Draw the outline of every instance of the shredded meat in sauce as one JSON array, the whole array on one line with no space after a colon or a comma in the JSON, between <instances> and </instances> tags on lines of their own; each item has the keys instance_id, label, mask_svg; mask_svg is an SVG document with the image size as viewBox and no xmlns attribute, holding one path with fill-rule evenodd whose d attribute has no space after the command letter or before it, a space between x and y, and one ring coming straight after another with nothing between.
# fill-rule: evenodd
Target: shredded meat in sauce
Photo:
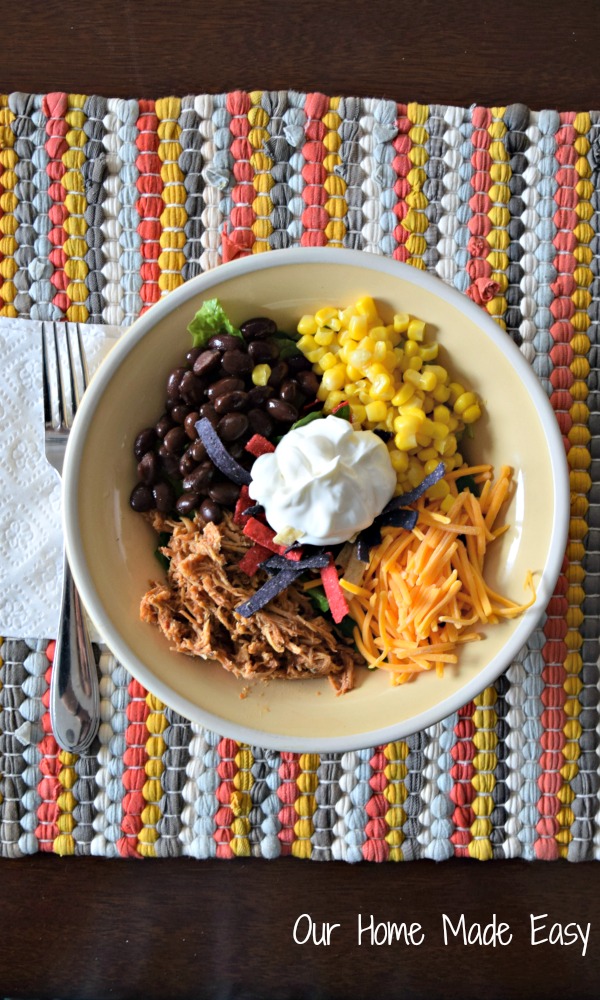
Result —
<instances>
[{"instance_id":1,"label":"shredded meat in sauce","mask_svg":"<svg viewBox=\"0 0 600 1000\"><path fill-rule=\"evenodd\" d=\"M249 598L267 577L262 570L251 580L238 567L239 560L251 543L227 515L218 526L201 518L170 521L154 511L149 517L155 530L170 532L169 543L160 550L170 561L167 583L154 583L142 599L140 612L142 620L158 625L175 651L198 657L215 659L227 670L244 679L283 677L289 679L328 676L338 695L352 690L355 665L363 662L359 655L314 608L299 586L293 585L248 619L235 614L234 608Z\"/></svg>"}]
</instances>

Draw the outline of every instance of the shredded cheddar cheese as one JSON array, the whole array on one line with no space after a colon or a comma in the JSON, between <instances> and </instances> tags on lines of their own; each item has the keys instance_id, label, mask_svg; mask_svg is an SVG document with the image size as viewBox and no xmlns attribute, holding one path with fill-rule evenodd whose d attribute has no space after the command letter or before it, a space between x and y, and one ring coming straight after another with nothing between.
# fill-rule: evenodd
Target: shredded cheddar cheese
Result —
<instances>
[{"instance_id":1,"label":"shredded cheddar cheese","mask_svg":"<svg viewBox=\"0 0 600 1000\"><path fill-rule=\"evenodd\" d=\"M444 664L457 663L459 646L483 638L475 627L518 616L535 601L535 590L530 572L525 582L532 592L531 600L518 604L494 592L484 580L484 565L488 547L508 526L495 527L495 522L510 489L512 470L504 465L495 483L491 466L481 465L454 471L446 476L452 500L441 512L439 500L423 497L417 502L418 520L412 531L390 527L383 530L381 543L372 550L370 563L360 584L350 586L342 579L341 584L351 596L349 603L350 614L357 624L354 634L356 645L371 668L377 667L391 672L393 684L401 684L428 670L443 672ZM456 480L468 474L483 486L479 498L468 490L458 492Z\"/></svg>"}]
</instances>

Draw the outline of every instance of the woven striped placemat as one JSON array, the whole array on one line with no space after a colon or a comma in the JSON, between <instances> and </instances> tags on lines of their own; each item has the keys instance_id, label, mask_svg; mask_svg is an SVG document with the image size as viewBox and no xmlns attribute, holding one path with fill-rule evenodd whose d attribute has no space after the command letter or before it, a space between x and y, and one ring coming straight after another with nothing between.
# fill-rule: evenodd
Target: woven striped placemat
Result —
<instances>
[{"instance_id":1,"label":"woven striped placemat","mask_svg":"<svg viewBox=\"0 0 600 1000\"><path fill-rule=\"evenodd\" d=\"M277 753L239 744L185 722L134 681L105 648L99 650L103 723L93 755L81 759L59 751L49 728L47 701L52 646L46 639L4 641L0 669L0 855L15 857L42 851L79 855L232 857L249 855L375 861L457 857L585 860L600 856L598 634L599 593L598 328L600 313L600 113L530 112L525 106L457 108L287 92L235 93L155 100L115 100L64 93L0 96L0 315L127 325L154 302L189 278L238 255L289 246L344 246L389 256L435 273L483 306L517 343L550 397L563 433L570 468L572 503L569 543L561 575L543 621L504 677L453 716L404 741L339 755Z\"/></svg>"}]
</instances>

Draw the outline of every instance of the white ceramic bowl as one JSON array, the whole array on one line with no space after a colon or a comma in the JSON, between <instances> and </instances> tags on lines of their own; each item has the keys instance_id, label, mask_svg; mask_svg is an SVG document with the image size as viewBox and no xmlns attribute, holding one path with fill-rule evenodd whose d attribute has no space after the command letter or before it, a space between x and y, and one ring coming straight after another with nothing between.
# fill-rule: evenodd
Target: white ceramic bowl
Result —
<instances>
[{"instance_id":1,"label":"white ceramic bowl","mask_svg":"<svg viewBox=\"0 0 600 1000\"><path fill-rule=\"evenodd\" d=\"M141 683L185 717L235 739L270 748L298 751L338 751L381 744L427 727L463 705L498 677L526 642L552 594L565 549L568 523L569 485L563 442L551 407L532 370L508 336L478 306L431 275L382 257L353 251L308 248L269 252L226 264L181 286L137 320L109 355L86 393L69 440L64 472L64 520L68 555L78 588L94 622L116 656ZM505 519L512 525L490 553L486 574L493 586L516 601L523 601L526 571L536 573L537 601L522 617L487 629L484 641L463 647L458 667L446 670L443 678L427 673L411 684L393 688L385 671L358 671L357 688L344 697L335 697L327 680L259 682L252 686L246 699L240 697L244 685L216 664L173 653L157 629L139 620L139 602L150 581L162 574L153 554L155 537L143 518L129 510L128 498L136 477L132 445L138 430L154 422L163 409L165 377L191 346L186 326L203 300L217 295L235 324L255 315L272 315L282 329L294 329L298 317L320 306L352 304L360 294L372 294L386 317L404 310L431 324L451 372L480 394L486 406L468 456L472 460L511 465L517 486Z\"/></svg>"}]
</instances>

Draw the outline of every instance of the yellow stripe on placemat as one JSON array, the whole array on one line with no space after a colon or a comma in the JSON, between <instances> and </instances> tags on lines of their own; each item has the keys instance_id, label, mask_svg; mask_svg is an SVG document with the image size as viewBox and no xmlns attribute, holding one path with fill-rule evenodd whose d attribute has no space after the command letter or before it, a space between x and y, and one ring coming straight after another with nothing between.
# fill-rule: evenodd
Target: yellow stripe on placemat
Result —
<instances>
[{"instance_id":1,"label":"yellow stripe on placemat","mask_svg":"<svg viewBox=\"0 0 600 1000\"><path fill-rule=\"evenodd\" d=\"M408 770L405 762L409 754L408 744L404 741L395 741L386 745L383 752L388 762L384 771L388 783L382 792L389 805L384 817L389 829L385 837L386 841L389 845L389 860L396 861L403 860L402 845L405 839L403 828L407 818L404 805L408 796L406 781Z\"/></svg>"},{"instance_id":2,"label":"yellow stripe on placemat","mask_svg":"<svg viewBox=\"0 0 600 1000\"><path fill-rule=\"evenodd\" d=\"M254 91L249 94L251 105L247 114L249 126L248 141L253 151L250 156L250 162L253 172L252 181L255 193L251 206L254 214L252 229L255 239L251 249L254 254L270 250L269 239L273 231L271 216L274 206L269 193L275 184L271 172L275 162L263 148L269 137L268 126L270 122L270 117L266 109L261 104L263 91Z\"/></svg>"},{"instance_id":3,"label":"yellow stripe on placemat","mask_svg":"<svg viewBox=\"0 0 600 1000\"><path fill-rule=\"evenodd\" d=\"M158 824L162 816L161 801L164 793L161 778L165 767L163 757L167 748L163 735L169 724L165 715L165 706L155 695L148 693L146 697L146 703L150 711L146 723L149 735L146 745L147 760L145 766L147 779L142 789L142 794L147 804L142 811L141 818L144 825L138 834L138 850L141 855L147 857L156 857L155 844L159 837Z\"/></svg>"},{"instance_id":4,"label":"yellow stripe on placemat","mask_svg":"<svg viewBox=\"0 0 600 1000\"><path fill-rule=\"evenodd\" d=\"M15 215L18 201L15 190L17 179L15 168L19 159L13 148L15 137L10 124L15 121L15 116L8 106L8 98L3 94L0 98L0 270L0 286L0 316L17 317L17 310L13 304L16 294L16 288L13 279L18 269L14 256L18 248L16 234L19 225Z\"/></svg>"},{"instance_id":5,"label":"yellow stripe on placemat","mask_svg":"<svg viewBox=\"0 0 600 1000\"><path fill-rule=\"evenodd\" d=\"M73 788L77 779L75 765L78 759L77 755L67 751L61 750L58 756L61 766L57 777L62 789L57 798L57 802L60 812L56 822L59 833L53 843L53 852L61 856L74 855L75 851L75 841L72 834L76 824L75 818L73 814L77 801L73 793Z\"/></svg>"},{"instance_id":6,"label":"yellow stripe on placemat","mask_svg":"<svg viewBox=\"0 0 600 1000\"><path fill-rule=\"evenodd\" d=\"M329 103L329 109L322 119L323 124L328 130L323 139L323 143L327 151L323 165L327 171L324 186L327 197L324 207L329 216L329 221L326 225L325 232L329 246L343 247L347 229L344 219L348 212L348 206L346 200L347 184L344 178L335 173L336 168L342 164L342 159L339 153L342 141L339 131L342 121L338 112L339 106L339 98L332 98Z\"/></svg>"},{"instance_id":7,"label":"yellow stripe on placemat","mask_svg":"<svg viewBox=\"0 0 600 1000\"><path fill-rule=\"evenodd\" d=\"M65 115L65 120L69 126L65 139L69 147L62 156L62 161L67 170L60 181L66 193L65 204L69 214L64 223L67 236L63 249L67 257L64 268L65 273L69 280L66 292L70 301L66 314L67 321L86 323L89 317L89 310L85 304L90 294L86 283L89 269L86 259L88 248L86 236L88 227L85 215L88 206L82 169L86 159L84 148L87 140L84 128L87 118L83 110L86 99L85 95L68 94L68 109Z\"/></svg>"},{"instance_id":8,"label":"yellow stripe on placemat","mask_svg":"<svg viewBox=\"0 0 600 1000\"><path fill-rule=\"evenodd\" d=\"M407 175L407 180L411 189L406 196L405 200L408 207L408 211L401 224L410 234L406 242L406 249L409 254L408 263L422 270L427 269L423 258L427 248L425 233L430 224L425 213L429 203L423 188L427 179L425 167L429 157L426 147L428 135L425 127L429 116L429 106L412 102L408 104L406 114L408 120L412 123L408 135L411 141L411 147L408 153L408 157L412 165Z\"/></svg>"},{"instance_id":9,"label":"yellow stripe on placemat","mask_svg":"<svg viewBox=\"0 0 600 1000\"><path fill-rule=\"evenodd\" d=\"M296 782L300 794L294 802L294 808L299 818L294 825L294 831L296 839L292 844L291 852L293 856L306 859L312 856L312 843L311 839L314 832L313 816L316 810L316 799L315 795L318 785L318 769L320 762L319 754L301 754L298 761L300 769Z\"/></svg>"},{"instance_id":10,"label":"yellow stripe on placemat","mask_svg":"<svg viewBox=\"0 0 600 1000\"><path fill-rule=\"evenodd\" d=\"M510 242L508 227L510 219L509 203L511 195L510 184L512 173L509 154L503 140L508 130L503 119L506 107L491 108L492 121L487 130L490 137L489 153L491 161L490 172L491 185L489 196L492 206L488 212L488 217L492 227L486 238L491 250L486 260L492 269L490 277L499 285L499 291L486 305L486 310L505 329L504 317L507 308L506 291L508 287L507 271L509 264L507 249Z\"/></svg>"},{"instance_id":11,"label":"yellow stripe on placemat","mask_svg":"<svg viewBox=\"0 0 600 1000\"><path fill-rule=\"evenodd\" d=\"M156 100L155 111L158 121L157 132L159 139L158 156L161 162L162 198L164 206L160 216L161 233L159 238L161 250L158 260L160 274L158 282L162 296L183 284L183 271L186 259L183 251L186 243L185 226L188 220L186 208L187 193L184 183L185 177L179 164L182 149L180 139L182 129L179 123L181 108L181 101L178 97Z\"/></svg>"},{"instance_id":12,"label":"yellow stripe on placemat","mask_svg":"<svg viewBox=\"0 0 600 1000\"><path fill-rule=\"evenodd\" d=\"M476 818L470 828L472 839L468 846L469 856L481 860L489 860L494 856L490 837L492 829L491 817L494 807L494 803L492 794L496 783L495 772L497 765L497 754L498 736L496 730L498 719L495 708L497 693L494 687L489 687L474 699L476 708L473 717L474 733L472 739L476 752L472 762L474 772L471 782L476 793L472 808Z\"/></svg>"},{"instance_id":13,"label":"yellow stripe on placemat","mask_svg":"<svg viewBox=\"0 0 600 1000\"><path fill-rule=\"evenodd\" d=\"M251 826L249 816L252 807L251 790L254 784L254 777L252 773L254 758L250 747L241 743L234 759L238 769L233 778L234 791L231 793L230 806L234 816L231 826L233 836L229 846L236 856L250 856L251 852L249 836Z\"/></svg>"}]
</instances>

